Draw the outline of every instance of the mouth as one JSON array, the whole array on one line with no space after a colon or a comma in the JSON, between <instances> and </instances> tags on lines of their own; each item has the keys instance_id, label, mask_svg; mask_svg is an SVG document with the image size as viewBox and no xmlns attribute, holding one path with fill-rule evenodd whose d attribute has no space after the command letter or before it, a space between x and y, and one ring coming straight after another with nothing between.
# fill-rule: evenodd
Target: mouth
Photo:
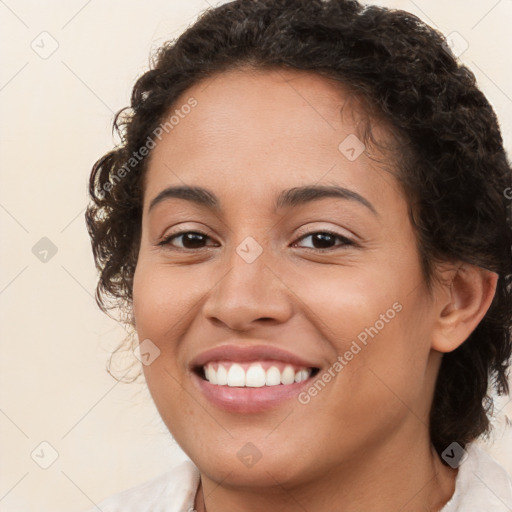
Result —
<instances>
[{"instance_id":1,"label":"mouth","mask_svg":"<svg viewBox=\"0 0 512 512\"><path fill-rule=\"evenodd\" d=\"M317 375L320 369L316 367L306 367L283 363L282 361L268 361L268 360L248 362L244 363L231 361L222 360L220 361L211 361L206 364L194 367L193 370L198 377L212 385L243 388L258 388L280 386L287 386L305 381Z\"/></svg>"},{"instance_id":2,"label":"mouth","mask_svg":"<svg viewBox=\"0 0 512 512\"><path fill-rule=\"evenodd\" d=\"M211 405L223 411L233 413L261 413L290 403L304 387L311 385L313 378L321 371L318 363L272 345L258 345L222 344L199 354L191 360L189 368L193 383L200 393Z\"/></svg>"}]
</instances>

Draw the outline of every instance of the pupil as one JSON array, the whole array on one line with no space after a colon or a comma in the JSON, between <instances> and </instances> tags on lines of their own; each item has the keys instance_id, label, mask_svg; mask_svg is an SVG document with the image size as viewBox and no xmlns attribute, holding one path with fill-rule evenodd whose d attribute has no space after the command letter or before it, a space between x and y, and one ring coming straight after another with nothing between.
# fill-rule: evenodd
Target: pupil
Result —
<instances>
[{"instance_id":1,"label":"pupil","mask_svg":"<svg viewBox=\"0 0 512 512\"><path fill-rule=\"evenodd\" d=\"M196 248L201 246L201 245L204 241L204 235L202 235L198 233L188 233L184 236L183 241L183 243L184 247L189 248Z\"/></svg>"},{"instance_id":2,"label":"pupil","mask_svg":"<svg viewBox=\"0 0 512 512\"><path fill-rule=\"evenodd\" d=\"M327 233L317 233L317 234L313 236L313 241L316 241L320 243L314 243L315 248L328 248L332 246L333 238L333 236Z\"/></svg>"}]
</instances>

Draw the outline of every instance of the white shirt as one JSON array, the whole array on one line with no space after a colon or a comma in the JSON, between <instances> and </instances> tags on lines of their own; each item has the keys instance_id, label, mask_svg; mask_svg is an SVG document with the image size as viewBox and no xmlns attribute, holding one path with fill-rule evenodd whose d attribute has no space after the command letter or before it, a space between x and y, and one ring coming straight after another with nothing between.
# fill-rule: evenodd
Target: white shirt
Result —
<instances>
[{"instance_id":1,"label":"white shirt","mask_svg":"<svg viewBox=\"0 0 512 512\"><path fill-rule=\"evenodd\" d=\"M466 447L468 455L459 467L455 485L455 491L452 497L440 512L512 512L512 479L502 466L476 445L471 444ZM199 470L191 461L187 459L171 470L153 479L107 498L88 512L194 512L194 502L200 478Z\"/></svg>"}]
</instances>

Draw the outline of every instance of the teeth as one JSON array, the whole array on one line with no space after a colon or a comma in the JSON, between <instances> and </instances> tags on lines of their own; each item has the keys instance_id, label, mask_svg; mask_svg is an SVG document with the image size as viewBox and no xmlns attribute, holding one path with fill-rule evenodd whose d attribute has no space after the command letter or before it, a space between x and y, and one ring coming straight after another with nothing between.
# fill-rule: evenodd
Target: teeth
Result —
<instances>
[{"instance_id":1,"label":"teeth","mask_svg":"<svg viewBox=\"0 0 512 512\"><path fill-rule=\"evenodd\" d=\"M218 382L217 376L217 372L214 371L213 367L207 367L206 372L207 370L207 373L206 378L213 384L217 384Z\"/></svg>"},{"instance_id":2,"label":"teeth","mask_svg":"<svg viewBox=\"0 0 512 512\"><path fill-rule=\"evenodd\" d=\"M254 363L249 366L246 371L241 365L236 363L230 364L218 364L217 369L210 363L204 367L205 378L212 384L234 387L252 387L257 388L266 386L287 385L300 382L306 380L311 375L311 370L304 368L297 371L290 365L286 365L281 372L277 366L271 366L265 371L260 363Z\"/></svg>"},{"instance_id":3,"label":"teeth","mask_svg":"<svg viewBox=\"0 0 512 512\"><path fill-rule=\"evenodd\" d=\"M261 387L265 386L266 382L266 373L260 365L251 365L248 369L245 376L245 385L248 387Z\"/></svg>"},{"instance_id":4,"label":"teeth","mask_svg":"<svg viewBox=\"0 0 512 512\"><path fill-rule=\"evenodd\" d=\"M300 382L307 379L309 376L310 371L304 369L302 370L301 370L295 374L295 382Z\"/></svg>"},{"instance_id":5,"label":"teeth","mask_svg":"<svg viewBox=\"0 0 512 512\"><path fill-rule=\"evenodd\" d=\"M232 387L239 386L245 386L245 373L242 367L237 364L233 364L230 368L227 374L227 385ZM210 371L210 375L215 372Z\"/></svg>"},{"instance_id":6,"label":"teeth","mask_svg":"<svg viewBox=\"0 0 512 512\"><path fill-rule=\"evenodd\" d=\"M216 384L221 385L227 385L228 381L228 375L227 371L224 366L220 365L219 365L217 372L214 371L212 366L209 374L216 373L217 378L217 380Z\"/></svg>"},{"instance_id":7,"label":"teeth","mask_svg":"<svg viewBox=\"0 0 512 512\"><path fill-rule=\"evenodd\" d=\"M281 375L281 383L285 385L294 383L295 378L295 372L292 366L286 366L284 370Z\"/></svg>"},{"instance_id":8,"label":"teeth","mask_svg":"<svg viewBox=\"0 0 512 512\"><path fill-rule=\"evenodd\" d=\"M266 375L266 385L269 386L279 385L281 382L281 374L278 368L274 366L272 366L267 370Z\"/></svg>"}]
</instances>

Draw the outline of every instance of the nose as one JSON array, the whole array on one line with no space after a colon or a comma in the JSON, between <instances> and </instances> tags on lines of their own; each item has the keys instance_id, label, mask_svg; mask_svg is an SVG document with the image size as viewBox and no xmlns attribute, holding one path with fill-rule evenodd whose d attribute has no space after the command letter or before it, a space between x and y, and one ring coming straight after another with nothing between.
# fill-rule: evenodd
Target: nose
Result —
<instances>
[{"instance_id":1,"label":"nose","mask_svg":"<svg viewBox=\"0 0 512 512\"><path fill-rule=\"evenodd\" d=\"M293 305L290 295L290 290L277 272L266 264L262 253L255 261L248 263L234 251L227 268L220 280L211 291L203 305L203 314L210 321L219 325L223 324L233 330L240 331L247 331L258 325L280 324L287 321L293 313Z\"/></svg>"}]
</instances>

